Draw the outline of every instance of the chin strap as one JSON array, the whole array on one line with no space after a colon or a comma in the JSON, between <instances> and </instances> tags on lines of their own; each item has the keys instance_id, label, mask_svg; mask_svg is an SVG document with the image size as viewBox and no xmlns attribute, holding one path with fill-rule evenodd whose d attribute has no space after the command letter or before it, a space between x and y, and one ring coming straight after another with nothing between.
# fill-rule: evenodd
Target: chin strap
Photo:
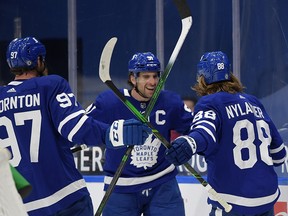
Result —
<instances>
[{"instance_id":1,"label":"chin strap","mask_svg":"<svg viewBox=\"0 0 288 216\"><path fill-rule=\"evenodd\" d=\"M146 96L142 93L141 93L137 87L137 86L138 85L134 86L135 91L142 97L148 99L150 98Z\"/></svg>"}]
</instances>

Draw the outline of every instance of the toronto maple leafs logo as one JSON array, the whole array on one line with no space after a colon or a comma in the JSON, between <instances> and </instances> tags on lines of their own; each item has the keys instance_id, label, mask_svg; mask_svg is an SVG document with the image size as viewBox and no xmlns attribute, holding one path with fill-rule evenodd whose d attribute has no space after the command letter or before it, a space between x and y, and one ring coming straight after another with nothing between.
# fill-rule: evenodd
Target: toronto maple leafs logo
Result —
<instances>
[{"instance_id":1,"label":"toronto maple leafs logo","mask_svg":"<svg viewBox=\"0 0 288 216\"><path fill-rule=\"evenodd\" d=\"M158 153L161 143L159 139L156 138L151 134L147 139L144 145L136 146L134 146L134 150L132 151L131 158L131 164L139 168L143 167L145 170L149 167L151 167L155 164L157 163Z\"/></svg>"}]
</instances>

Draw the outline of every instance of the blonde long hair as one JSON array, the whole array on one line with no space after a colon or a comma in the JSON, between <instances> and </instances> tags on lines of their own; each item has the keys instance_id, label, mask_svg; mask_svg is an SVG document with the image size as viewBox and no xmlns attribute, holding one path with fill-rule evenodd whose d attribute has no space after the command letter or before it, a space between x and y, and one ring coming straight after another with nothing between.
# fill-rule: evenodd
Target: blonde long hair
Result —
<instances>
[{"instance_id":1,"label":"blonde long hair","mask_svg":"<svg viewBox=\"0 0 288 216\"><path fill-rule=\"evenodd\" d=\"M217 92L221 92L236 93L243 92L244 88L245 88L237 77L235 77L231 72L230 76L230 80L227 80L210 84L206 84L205 80L203 76L198 77L197 82L194 86L191 87L192 89L196 91L197 95L202 96L212 94Z\"/></svg>"}]
</instances>

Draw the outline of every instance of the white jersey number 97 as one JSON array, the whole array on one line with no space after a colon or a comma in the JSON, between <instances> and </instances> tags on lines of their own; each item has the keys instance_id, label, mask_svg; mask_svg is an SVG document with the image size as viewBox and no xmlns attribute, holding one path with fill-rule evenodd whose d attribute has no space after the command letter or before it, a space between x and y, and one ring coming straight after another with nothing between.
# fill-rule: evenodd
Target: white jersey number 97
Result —
<instances>
[{"instance_id":1,"label":"white jersey number 97","mask_svg":"<svg viewBox=\"0 0 288 216\"><path fill-rule=\"evenodd\" d=\"M42 119L40 110L36 110L32 111L23 112L15 113L14 116L16 128L18 126L24 125L26 120L31 120L31 128L30 135L31 133L30 142L30 161L33 162L38 162L39 150L40 137L41 123ZM21 154L19 149L19 145L17 141L16 135L14 130L12 122L8 117L4 116L0 118L0 126L4 126L6 129L7 133L7 137L5 138L0 138L0 147L4 148L7 147L11 147L11 149L13 156L10 162L12 166L17 167L19 164L21 160ZM27 134L29 134L28 131Z\"/></svg>"}]
</instances>

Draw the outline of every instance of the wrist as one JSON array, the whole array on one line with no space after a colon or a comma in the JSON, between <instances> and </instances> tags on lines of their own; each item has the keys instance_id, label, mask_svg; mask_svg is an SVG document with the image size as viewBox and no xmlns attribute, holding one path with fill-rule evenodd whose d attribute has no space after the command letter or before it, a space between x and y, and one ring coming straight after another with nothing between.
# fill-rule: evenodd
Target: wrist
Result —
<instances>
[{"instance_id":1,"label":"wrist","mask_svg":"<svg viewBox=\"0 0 288 216\"><path fill-rule=\"evenodd\" d=\"M197 145L195 140L193 140L195 139L187 135L184 136L181 136L181 138L184 138L190 146L192 151L192 154L195 154L197 150Z\"/></svg>"}]
</instances>

